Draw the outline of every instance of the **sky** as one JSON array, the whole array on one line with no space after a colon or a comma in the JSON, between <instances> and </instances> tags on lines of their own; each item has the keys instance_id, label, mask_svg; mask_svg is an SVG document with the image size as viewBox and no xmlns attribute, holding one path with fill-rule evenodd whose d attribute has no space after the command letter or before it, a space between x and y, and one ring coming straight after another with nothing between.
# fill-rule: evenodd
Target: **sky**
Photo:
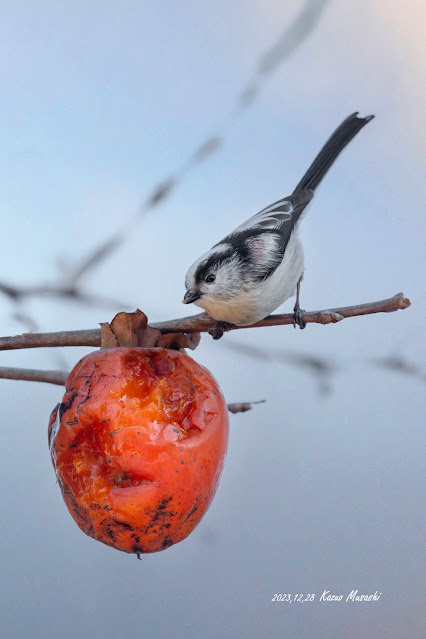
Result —
<instances>
[{"instance_id":1,"label":"sky","mask_svg":"<svg viewBox=\"0 0 426 639\"><path fill-rule=\"evenodd\" d=\"M118 231L127 233L122 246L81 281L84 292L123 302L128 311L140 307L153 322L197 312L182 306L185 272L192 262L241 222L270 203L289 194L331 132L351 112L376 116L343 152L321 185L301 229L306 265L300 304L309 311L384 299L402 290L412 301L411 309L351 319L329 326L310 325L303 331L282 327L232 332L217 343L205 335L193 356L214 374L229 402L267 400L248 413L230 416L230 444L219 490L205 518L186 541L140 561L87 538L70 518L56 484L47 446L47 418L62 394L59 386L1 380L0 397L3 419L1 595L0 608L7 637L162 637L173 635L189 637L422 637L424 504L423 474L425 362L423 331L425 306L424 75L422 4L361 0L343 3L319 1L319 20L304 42L267 75L259 63L303 10L306 2L259 1L158 3L106 0L17 2L3 3L0 25L0 205L2 216L0 283L21 286L63 282L94 248ZM16 319L17 310L30 316L40 331L92 328L112 318L120 306L83 305L70 300L30 297L17 307L1 295L0 335L20 334L28 327ZM70 369L90 348L2 351L2 365ZM352 590L383 593L376 604L319 603L323 590L346 595ZM177 181L169 197L142 217L142 206L158 184L172 175ZM223 145L201 163L188 162L202 141L218 135ZM275 593L316 593L316 601L302 605L272 602ZM401 357L414 372L399 373L377 365L385 357ZM300 362L314 356L331 367L320 378ZM259 92L246 110L237 109L239 97L254 83ZM291 311L291 299L281 311Z\"/></svg>"}]
</instances>

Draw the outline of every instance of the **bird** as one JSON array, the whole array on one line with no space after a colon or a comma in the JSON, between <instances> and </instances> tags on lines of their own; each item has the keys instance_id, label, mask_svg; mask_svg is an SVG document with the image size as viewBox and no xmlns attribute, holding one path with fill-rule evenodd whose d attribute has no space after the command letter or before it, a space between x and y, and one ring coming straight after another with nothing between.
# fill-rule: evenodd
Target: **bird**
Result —
<instances>
[{"instance_id":1,"label":"bird","mask_svg":"<svg viewBox=\"0 0 426 639\"><path fill-rule=\"evenodd\" d=\"M300 286L304 272L304 254L298 231L303 214L313 198L318 186L343 149L374 116L360 117L357 111L346 118L331 135L291 194L269 205L240 225L195 261L188 270L185 279L186 292L183 299L184 304L194 304L204 309L215 322L215 329L212 334L216 339L233 326L249 326L264 319L289 298L296 295L296 301L293 311L293 325L302 328L306 326L300 306Z\"/></svg>"}]
</instances>

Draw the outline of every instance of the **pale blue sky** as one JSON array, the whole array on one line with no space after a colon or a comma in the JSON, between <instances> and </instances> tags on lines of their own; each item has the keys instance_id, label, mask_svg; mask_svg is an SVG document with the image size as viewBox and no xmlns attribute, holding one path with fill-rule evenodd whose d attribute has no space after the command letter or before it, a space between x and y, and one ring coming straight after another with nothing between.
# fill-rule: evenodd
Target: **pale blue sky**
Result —
<instances>
[{"instance_id":1,"label":"pale blue sky","mask_svg":"<svg viewBox=\"0 0 426 639\"><path fill-rule=\"evenodd\" d=\"M132 636L242 637L420 636L422 424L424 420L424 381L376 368L369 359L397 353L420 367L424 372L424 111L421 2L329 2L313 35L263 85L257 101L238 120L233 120L235 100L255 76L259 59L301 10L302 2L259 1L158 3L106 0L3 3L0 24L0 207L3 225L0 280L19 285L58 280L61 265L73 264L131 218L158 182L180 169L201 142L213 134L226 135L224 148L187 174L170 198L130 232L128 241L85 281L85 290L121 299L157 320L183 315L184 274L192 261L248 216L291 191L331 131L352 111L377 115L343 153L326 178L302 228L307 263L301 302L307 310L372 301L403 291L414 303L408 311L349 320L333 327L310 326L303 332L288 327L236 332L217 343L205 337L193 356L213 372L229 401L268 400L248 414L231 416L230 448L218 495L203 521L187 541L140 562L84 537L65 510L50 464L46 439L48 415L62 393L59 387L2 380L0 394L4 416L2 480L4 521L2 614L10 637L101 637ZM315 379L293 365L251 359L228 348L226 342L321 356L337 364L330 396L319 396ZM115 310L85 308L61 301L32 300L24 306L43 330L89 328L111 318ZM377 606L305 604L304 609L269 603L275 592L321 592L325 589L384 593ZM1 354L3 365L55 368L59 365L54 351L36 349ZM11 318L15 308L1 296L0 335L23 332L24 327ZM62 354L69 369L87 349L74 349Z\"/></svg>"}]
</instances>

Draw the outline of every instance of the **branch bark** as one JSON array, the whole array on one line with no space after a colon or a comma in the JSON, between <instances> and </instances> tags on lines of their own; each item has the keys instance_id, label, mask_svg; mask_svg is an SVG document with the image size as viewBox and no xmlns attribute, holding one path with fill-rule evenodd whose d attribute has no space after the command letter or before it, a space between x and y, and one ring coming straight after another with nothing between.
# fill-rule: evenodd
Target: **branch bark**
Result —
<instances>
[{"instance_id":1,"label":"branch bark","mask_svg":"<svg viewBox=\"0 0 426 639\"><path fill-rule=\"evenodd\" d=\"M46 333L25 333L21 335L0 338L0 350L7 350L27 348L66 346L90 346L95 347L100 346L101 333L101 329L90 329L86 330L66 331Z\"/></svg>"},{"instance_id":2,"label":"branch bark","mask_svg":"<svg viewBox=\"0 0 426 639\"><path fill-rule=\"evenodd\" d=\"M86 330L66 331L47 333L27 333L20 335L0 338L0 350L7 350L27 348L67 346L84 346L99 347L101 343L101 329L90 329ZM306 323L330 324L338 322L346 318L385 312L392 312L409 307L411 303L401 292L394 296L384 300L352 306L307 312L303 312L303 318ZM205 312L197 315L149 324L153 328L158 329L162 334L177 333L190 333L207 332L214 328L215 322ZM293 313L272 315L253 325L241 327L233 326L230 330L283 325L293 325Z\"/></svg>"},{"instance_id":3,"label":"branch bark","mask_svg":"<svg viewBox=\"0 0 426 639\"><path fill-rule=\"evenodd\" d=\"M0 367L0 378L5 379L44 382L59 385L64 385L69 372L62 370L44 370L9 367Z\"/></svg>"}]
</instances>

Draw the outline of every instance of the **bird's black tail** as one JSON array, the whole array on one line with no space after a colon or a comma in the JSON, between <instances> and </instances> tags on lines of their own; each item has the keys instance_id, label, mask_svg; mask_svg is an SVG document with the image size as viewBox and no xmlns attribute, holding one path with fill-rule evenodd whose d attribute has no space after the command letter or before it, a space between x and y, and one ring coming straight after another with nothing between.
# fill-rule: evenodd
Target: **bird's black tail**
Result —
<instances>
[{"instance_id":1,"label":"bird's black tail","mask_svg":"<svg viewBox=\"0 0 426 639\"><path fill-rule=\"evenodd\" d=\"M294 191L311 189L315 190L342 150L369 121L374 118L374 114L363 118L358 118L358 112L355 112L343 121L339 127L334 132L325 144L301 180Z\"/></svg>"}]
</instances>

